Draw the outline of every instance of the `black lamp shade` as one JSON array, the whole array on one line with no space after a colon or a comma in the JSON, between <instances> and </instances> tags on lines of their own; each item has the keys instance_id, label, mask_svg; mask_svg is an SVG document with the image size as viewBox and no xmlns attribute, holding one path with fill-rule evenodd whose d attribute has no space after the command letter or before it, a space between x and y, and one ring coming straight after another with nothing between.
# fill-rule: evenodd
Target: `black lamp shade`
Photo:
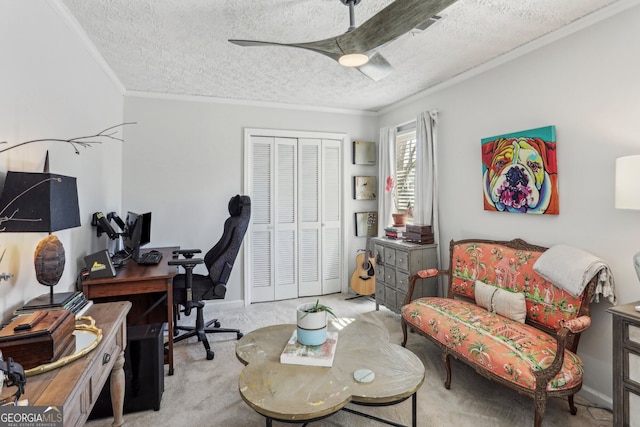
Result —
<instances>
[{"instance_id":1,"label":"black lamp shade","mask_svg":"<svg viewBox=\"0 0 640 427\"><path fill-rule=\"evenodd\" d=\"M10 171L6 175L5 185L0 198L0 231L9 232L51 232L80 226L80 219L76 178L49 173L14 172Z\"/></svg>"}]
</instances>

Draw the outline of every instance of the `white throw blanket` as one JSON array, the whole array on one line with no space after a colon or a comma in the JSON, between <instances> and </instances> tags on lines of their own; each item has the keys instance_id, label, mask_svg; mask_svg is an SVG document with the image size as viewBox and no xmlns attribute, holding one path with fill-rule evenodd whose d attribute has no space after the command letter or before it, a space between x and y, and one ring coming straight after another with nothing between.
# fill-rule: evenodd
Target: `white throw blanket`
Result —
<instances>
[{"instance_id":1,"label":"white throw blanket","mask_svg":"<svg viewBox=\"0 0 640 427\"><path fill-rule=\"evenodd\" d=\"M596 302L600 301L600 295L608 299L612 305L617 303L613 276L608 265L601 259L585 251L566 245L556 245L545 251L533 265L533 269L546 280L578 297L592 278L597 275L596 289L592 300Z\"/></svg>"}]
</instances>

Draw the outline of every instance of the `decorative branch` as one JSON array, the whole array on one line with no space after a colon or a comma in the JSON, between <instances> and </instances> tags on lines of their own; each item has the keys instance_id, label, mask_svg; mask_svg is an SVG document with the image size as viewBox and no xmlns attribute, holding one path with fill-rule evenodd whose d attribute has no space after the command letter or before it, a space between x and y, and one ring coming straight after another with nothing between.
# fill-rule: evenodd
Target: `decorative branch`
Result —
<instances>
[{"instance_id":1,"label":"decorative branch","mask_svg":"<svg viewBox=\"0 0 640 427\"><path fill-rule=\"evenodd\" d=\"M0 150L0 154L12 149L29 144L37 142L43 142L47 141L52 142L62 142L69 143L74 148L75 154L80 154L78 147L90 147L90 144L99 144L103 142L99 140L91 140L98 138L104 138L124 142L123 139L115 137L116 131L115 129L130 124L136 124L136 122L129 122L127 123L122 123L105 129L98 133L93 135L83 136L67 139L46 138L27 141ZM6 144L6 141L0 141L0 144Z\"/></svg>"}]
</instances>

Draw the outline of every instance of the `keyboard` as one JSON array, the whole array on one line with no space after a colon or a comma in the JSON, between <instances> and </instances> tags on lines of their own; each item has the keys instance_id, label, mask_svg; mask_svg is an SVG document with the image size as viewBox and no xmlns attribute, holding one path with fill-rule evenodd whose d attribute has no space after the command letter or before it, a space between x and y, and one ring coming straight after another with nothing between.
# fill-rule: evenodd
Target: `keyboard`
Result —
<instances>
[{"instance_id":1,"label":"keyboard","mask_svg":"<svg viewBox=\"0 0 640 427\"><path fill-rule=\"evenodd\" d=\"M139 258L136 262L139 264L146 265L152 265L157 264L161 261L162 257L162 252L157 252L152 251L141 254Z\"/></svg>"}]
</instances>

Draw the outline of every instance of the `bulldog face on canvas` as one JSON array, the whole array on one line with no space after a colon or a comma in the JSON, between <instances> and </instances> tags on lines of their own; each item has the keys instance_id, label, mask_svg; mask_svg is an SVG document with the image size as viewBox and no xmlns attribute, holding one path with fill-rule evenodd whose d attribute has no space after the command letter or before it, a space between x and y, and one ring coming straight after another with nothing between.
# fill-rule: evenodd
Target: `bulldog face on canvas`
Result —
<instances>
[{"instance_id":1,"label":"bulldog face on canvas","mask_svg":"<svg viewBox=\"0 0 640 427\"><path fill-rule=\"evenodd\" d=\"M554 184L551 179L548 172L547 151L550 147L542 139L538 138L517 137L519 138L499 138L483 145L484 185L485 209L511 212L536 213L558 213L548 211L551 204Z\"/></svg>"}]
</instances>

